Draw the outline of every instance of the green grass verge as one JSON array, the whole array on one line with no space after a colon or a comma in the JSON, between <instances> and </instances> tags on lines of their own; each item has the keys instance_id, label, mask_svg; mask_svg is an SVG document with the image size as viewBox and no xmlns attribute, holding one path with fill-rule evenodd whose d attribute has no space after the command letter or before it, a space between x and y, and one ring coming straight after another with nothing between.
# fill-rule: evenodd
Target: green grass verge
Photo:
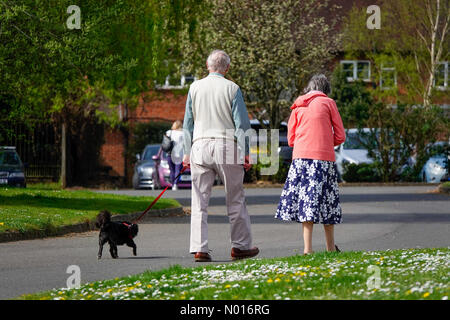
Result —
<instances>
[{"instance_id":1,"label":"green grass verge","mask_svg":"<svg viewBox=\"0 0 450 320\"><path fill-rule=\"evenodd\" d=\"M100 210L108 210L114 214L124 214L142 211L150 204L154 197L143 197L106 194L101 194L86 190L63 190L58 188L57 185L49 185L32 185L25 189L19 188L0 188L0 232L24 232L32 230L40 230L49 231L61 226L74 224L88 221L94 219ZM177 200L161 198L152 209L161 209L175 207L179 207L180 205Z\"/></svg>"},{"instance_id":2,"label":"green grass verge","mask_svg":"<svg viewBox=\"0 0 450 320\"><path fill-rule=\"evenodd\" d=\"M450 181L447 181L445 182L441 184L440 184L438 188L439 192L446 194L450 194Z\"/></svg>"},{"instance_id":3,"label":"green grass verge","mask_svg":"<svg viewBox=\"0 0 450 320\"><path fill-rule=\"evenodd\" d=\"M88 283L76 289L57 289L47 292L23 296L19 299L91 300L96 299L156 299L197 300L212 299L222 300L245 299L254 300L267 299L271 300L286 299L447 299L449 294L449 264L450 252L448 247L438 249L423 249L393 250L374 252L353 252L331 253L321 252L306 256L295 256L273 259L253 259L220 265L206 264L193 268L185 268L178 266L155 272L148 272L118 279ZM379 287L373 280L379 270Z\"/></svg>"}]
</instances>

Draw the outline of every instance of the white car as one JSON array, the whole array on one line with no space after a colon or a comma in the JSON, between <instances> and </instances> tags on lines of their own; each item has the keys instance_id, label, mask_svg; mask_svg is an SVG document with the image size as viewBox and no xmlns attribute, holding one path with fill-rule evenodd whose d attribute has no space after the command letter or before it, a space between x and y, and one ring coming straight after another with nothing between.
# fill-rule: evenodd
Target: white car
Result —
<instances>
[{"instance_id":1,"label":"white car","mask_svg":"<svg viewBox=\"0 0 450 320\"><path fill-rule=\"evenodd\" d=\"M448 178L448 172L446 166L447 159L445 155L437 155L430 158L425 164L422 170L422 174L421 175L424 182L431 183L438 183L442 181L446 181Z\"/></svg>"},{"instance_id":2,"label":"white car","mask_svg":"<svg viewBox=\"0 0 450 320\"><path fill-rule=\"evenodd\" d=\"M447 164L450 159L450 155L448 154L449 142L441 141L436 142L426 146L429 152L433 151L434 155L429 158L422 168L420 174L420 178L423 182L430 183L437 183L449 180L449 174ZM416 164L416 155L412 155L408 164L411 167Z\"/></svg>"},{"instance_id":3,"label":"white car","mask_svg":"<svg viewBox=\"0 0 450 320\"><path fill-rule=\"evenodd\" d=\"M336 163L340 177L341 176L342 178L344 165L345 163L351 164L372 163L373 159L368 156L368 150L364 147L363 143L365 138L359 134L358 129L346 129L346 141L342 144L336 147L335 148ZM365 133L369 133L369 129L365 128L361 130Z\"/></svg>"}]
</instances>

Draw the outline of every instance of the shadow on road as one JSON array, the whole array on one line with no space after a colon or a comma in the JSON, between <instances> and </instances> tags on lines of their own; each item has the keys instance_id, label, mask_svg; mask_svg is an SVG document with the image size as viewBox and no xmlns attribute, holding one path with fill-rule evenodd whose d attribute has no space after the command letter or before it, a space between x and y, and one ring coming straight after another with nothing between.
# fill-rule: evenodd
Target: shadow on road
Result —
<instances>
[{"instance_id":1,"label":"shadow on road","mask_svg":"<svg viewBox=\"0 0 450 320\"><path fill-rule=\"evenodd\" d=\"M143 260L160 259L169 259L174 257L162 256L157 256L147 257L137 256L133 256L131 257L119 257L118 259L136 260Z\"/></svg>"},{"instance_id":2,"label":"shadow on road","mask_svg":"<svg viewBox=\"0 0 450 320\"><path fill-rule=\"evenodd\" d=\"M401 194L397 194L352 194L350 195L340 194L341 203L375 202L402 202L425 201L450 201L450 196L442 194L422 193ZM280 196L276 195L246 195L246 201L248 205L257 205L278 204ZM221 206L225 205L225 195L221 197L211 197L209 205L212 206ZM190 198L175 198L178 201L184 206L190 206L191 201ZM281 189L280 194L281 196Z\"/></svg>"},{"instance_id":3,"label":"shadow on road","mask_svg":"<svg viewBox=\"0 0 450 320\"><path fill-rule=\"evenodd\" d=\"M450 223L450 214L420 213L366 213L362 214L352 213L347 214L343 213L343 224L365 224L396 223L424 224L439 223ZM256 215L253 214L250 216L252 224L289 224L289 222L279 220L274 218L274 215L266 215L268 214ZM163 220L152 220L153 224L163 223L178 224L186 224L190 223L189 217L170 217ZM223 215L208 215L208 224L229 224L229 219L224 211Z\"/></svg>"}]
</instances>

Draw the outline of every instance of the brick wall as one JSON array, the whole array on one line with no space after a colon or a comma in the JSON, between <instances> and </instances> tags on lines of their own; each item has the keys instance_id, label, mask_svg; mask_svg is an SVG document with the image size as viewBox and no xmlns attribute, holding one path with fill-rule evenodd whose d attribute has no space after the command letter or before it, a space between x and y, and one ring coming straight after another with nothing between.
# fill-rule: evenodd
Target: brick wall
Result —
<instances>
[{"instance_id":1,"label":"brick wall","mask_svg":"<svg viewBox=\"0 0 450 320\"><path fill-rule=\"evenodd\" d=\"M125 162L124 158L125 146L124 142L125 142L123 134L120 130L116 129L107 129L104 136L105 142L101 148L100 153L100 162L103 166L107 166L111 167L109 174L110 176L119 177L124 177L125 173Z\"/></svg>"},{"instance_id":2,"label":"brick wall","mask_svg":"<svg viewBox=\"0 0 450 320\"><path fill-rule=\"evenodd\" d=\"M157 92L152 92L144 94L135 110L129 110L128 119L130 131L136 123L160 120L171 121L179 120L183 121L187 94L174 93L166 90L162 90ZM119 129L107 129L104 136L105 142L100 151L100 162L102 166L110 167L109 176L123 178L126 183L130 185L133 172L133 163L127 163L128 176L125 178L125 136Z\"/></svg>"},{"instance_id":3,"label":"brick wall","mask_svg":"<svg viewBox=\"0 0 450 320\"><path fill-rule=\"evenodd\" d=\"M130 122L146 122L152 120L163 120L172 121L179 120L183 121L184 117L187 94L175 93L168 90L161 90L156 92L151 92L143 95L137 108L130 112L129 119Z\"/></svg>"}]
</instances>

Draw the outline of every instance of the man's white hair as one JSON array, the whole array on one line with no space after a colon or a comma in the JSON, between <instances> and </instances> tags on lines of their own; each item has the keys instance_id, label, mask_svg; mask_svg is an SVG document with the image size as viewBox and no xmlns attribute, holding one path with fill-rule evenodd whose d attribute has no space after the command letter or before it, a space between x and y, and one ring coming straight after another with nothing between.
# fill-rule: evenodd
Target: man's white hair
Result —
<instances>
[{"instance_id":1,"label":"man's white hair","mask_svg":"<svg viewBox=\"0 0 450 320\"><path fill-rule=\"evenodd\" d=\"M208 57L207 61L208 69L211 72L216 72L225 73L227 70L230 64L230 58L227 53L221 50L215 50L211 52L211 53Z\"/></svg>"}]
</instances>

